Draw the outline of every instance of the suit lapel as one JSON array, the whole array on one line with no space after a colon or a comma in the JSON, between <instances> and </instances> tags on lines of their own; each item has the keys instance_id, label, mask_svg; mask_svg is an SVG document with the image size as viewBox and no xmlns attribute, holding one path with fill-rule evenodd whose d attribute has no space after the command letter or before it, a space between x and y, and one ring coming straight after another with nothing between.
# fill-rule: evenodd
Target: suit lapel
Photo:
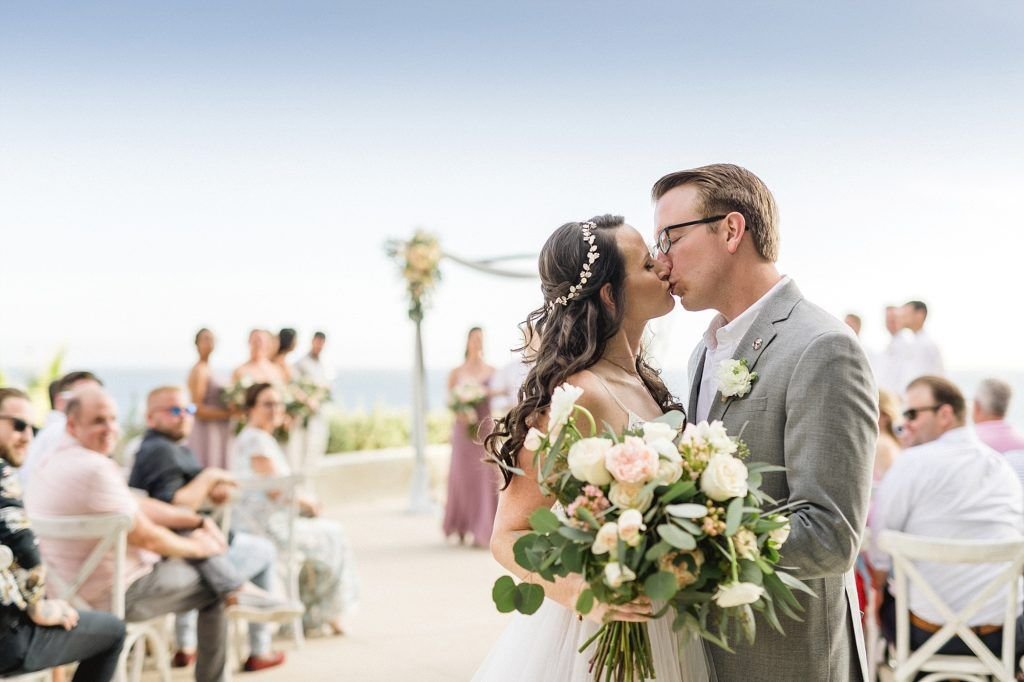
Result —
<instances>
[{"instance_id":1,"label":"suit lapel","mask_svg":"<svg viewBox=\"0 0 1024 682\"><path fill-rule=\"evenodd\" d=\"M701 383L702 377L707 356L707 352L705 347L701 345L699 353L699 359L693 372L691 378L691 383L688 402L687 419L689 423L696 423L696 415Z\"/></svg>"},{"instance_id":2,"label":"suit lapel","mask_svg":"<svg viewBox=\"0 0 1024 682\"><path fill-rule=\"evenodd\" d=\"M769 300L757 316L750 328L741 340L732 359L737 360L746 360L748 370L753 372L761 357L778 334L776 325L788 319L793 309L803 296L793 282L789 281ZM732 397L724 399L719 390L716 394L709 411L708 421L723 420L731 404L738 398Z\"/></svg>"}]
</instances>

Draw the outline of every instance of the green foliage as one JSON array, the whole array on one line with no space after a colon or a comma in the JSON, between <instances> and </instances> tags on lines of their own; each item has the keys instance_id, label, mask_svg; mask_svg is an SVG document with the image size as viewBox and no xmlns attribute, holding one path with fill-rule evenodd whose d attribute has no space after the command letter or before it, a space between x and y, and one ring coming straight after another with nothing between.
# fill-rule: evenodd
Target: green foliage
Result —
<instances>
[{"instance_id":1,"label":"green foliage","mask_svg":"<svg viewBox=\"0 0 1024 682\"><path fill-rule=\"evenodd\" d=\"M332 411L329 415L329 432L328 453L336 453L406 446L411 445L411 415L407 412L376 408L368 412L363 410L351 412ZM445 409L427 414L427 442L431 444L448 442L450 437L452 422L451 414Z\"/></svg>"}]
</instances>

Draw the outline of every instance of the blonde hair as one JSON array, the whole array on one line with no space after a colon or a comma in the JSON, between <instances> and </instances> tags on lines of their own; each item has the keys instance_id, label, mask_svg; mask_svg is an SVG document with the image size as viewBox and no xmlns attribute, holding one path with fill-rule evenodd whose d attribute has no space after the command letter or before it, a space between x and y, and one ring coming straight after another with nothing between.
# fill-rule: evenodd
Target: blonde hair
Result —
<instances>
[{"instance_id":1,"label":"blonde hair","mask_svg":"<svg viewBox=\"0 0 1024 682\"><path fill-rule=\"evenodd\" d=\"M151 409L156 398L166 393L175 392L186 393L185 389L181 386L175 385L163 385L153 389L148 393L146 403L147 407L147 411Z\"/></svg>"},{"instance_id":2,"label":"blonde hair","mask_svg":"<svg viewBox=\"0 0 1024 682\"><path fill-rule=\"evenodd\" d=\"M900 418L900 400L892 393L883 389L879 389L879 398L878 400L880 415L887 417L887 423L881 426L883 432L887 434L894 439L897 438L894 427ZM882 424L880 419L880 425Z\"/></svg>"}]
</instances>

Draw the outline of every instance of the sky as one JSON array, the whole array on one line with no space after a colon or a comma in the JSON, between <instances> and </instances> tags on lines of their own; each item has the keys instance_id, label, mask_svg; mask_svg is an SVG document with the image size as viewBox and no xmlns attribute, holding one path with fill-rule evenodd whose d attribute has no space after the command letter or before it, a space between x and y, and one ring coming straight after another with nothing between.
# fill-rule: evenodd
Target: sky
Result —
<instances>
[{"instance_id":1,"label":"sky","mask_svg":"<svg viewBox=\"0 0 1024 682\"><path fill-rule=\"evenodd\" d=\"M838 316L853 310L865 317L865 345L881 346L885 304L923 298L933 310L928 324L952 368L1023 369L1016 342L1024 330L1019 310L1024 121L1024 5L1014 2L515 2L0 2L0 294L4 303L0 367L39 367L61 346L74 366L185 367L193 360L192 338L198 326L210 326L220 339L214 362L227 367L243 361L250 327L296 327L304 346L316 328L328 332L331 361L340 368L402 368L411 365L413 333L396 267L383 253L385 239L408 237L418 226L436 233L444 249L464 259L535 253L560 223L616 212L649 238L653 229L649 186L666 172L725 160L752 169L772 188L782 212L780 268L813 300ZM516 324L541 302L537 281L495 280L447 261L424 326L427 365L440 368L459 364L468 327L485 327L488 360L504 364L517 338ZM665 367L682 367L711 315L677 310L654 326L657 360Z\"/></svg>"}]
</instances>

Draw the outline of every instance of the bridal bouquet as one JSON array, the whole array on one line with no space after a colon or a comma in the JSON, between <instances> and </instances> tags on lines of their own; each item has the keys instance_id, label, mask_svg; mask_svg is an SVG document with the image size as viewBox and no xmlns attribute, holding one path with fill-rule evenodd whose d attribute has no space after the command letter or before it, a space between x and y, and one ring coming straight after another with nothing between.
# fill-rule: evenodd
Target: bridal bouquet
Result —
<instances>
[{"instance_id":1,"label":"bridal bouquet","mask_svg":"<svg viewBox=\"0 0 1024 682\"><path fill-rule=\"evenodd\" d=\"M583 390L565 383L552 396L547 433L531 428L524 447L534 452L538 483L543 491L557 500L556 510L539 509L530 516L532 531L519 538L513 547L517 564L549 581L574 573L582 575L587 585L577 598L576 611L586 615L597 602L612 605L628 603L644 595L663 606L653 617L662 617L673 607L673 629L698 635L725 649L739 637L752 643L755 635L755 612L780 633L779 613L798 620L801 608L792 591L813 592L797 579L778 568L779 550L790 532L784 506L768 512L765 507L776 502L759 490L763 474L784 468L761 464L744 464L750 453L742 441L729 435L720 421L690 425L677 437L683 416L676 411L618 434L609 430L595 437L584 437L577 426L577 415L589 420L591 434L597 430L591 413L575 404ZM609 621L579 648L581 652L596 643L590 666L595 679L635 680L654 677L650 640L644 623ZM541 606L544 594L542 586L504 576L496 580L492 596L499 611L532 614Z\"/></svg>"},{"instance_id":2,"label":"bridal bouquet","mask_svg":"<svg viewBox=\"0 0 1024 682\"><path fill-rule=\"evenodd\" d=\"M472 382L466 382L455 385L450 393L448 406L457 417L462 417L466 422L470 437L475 438L479 424L479 417L478 408L486 402L488 396L485 387L478 383Z\"/></svg>"}]
</instances>

